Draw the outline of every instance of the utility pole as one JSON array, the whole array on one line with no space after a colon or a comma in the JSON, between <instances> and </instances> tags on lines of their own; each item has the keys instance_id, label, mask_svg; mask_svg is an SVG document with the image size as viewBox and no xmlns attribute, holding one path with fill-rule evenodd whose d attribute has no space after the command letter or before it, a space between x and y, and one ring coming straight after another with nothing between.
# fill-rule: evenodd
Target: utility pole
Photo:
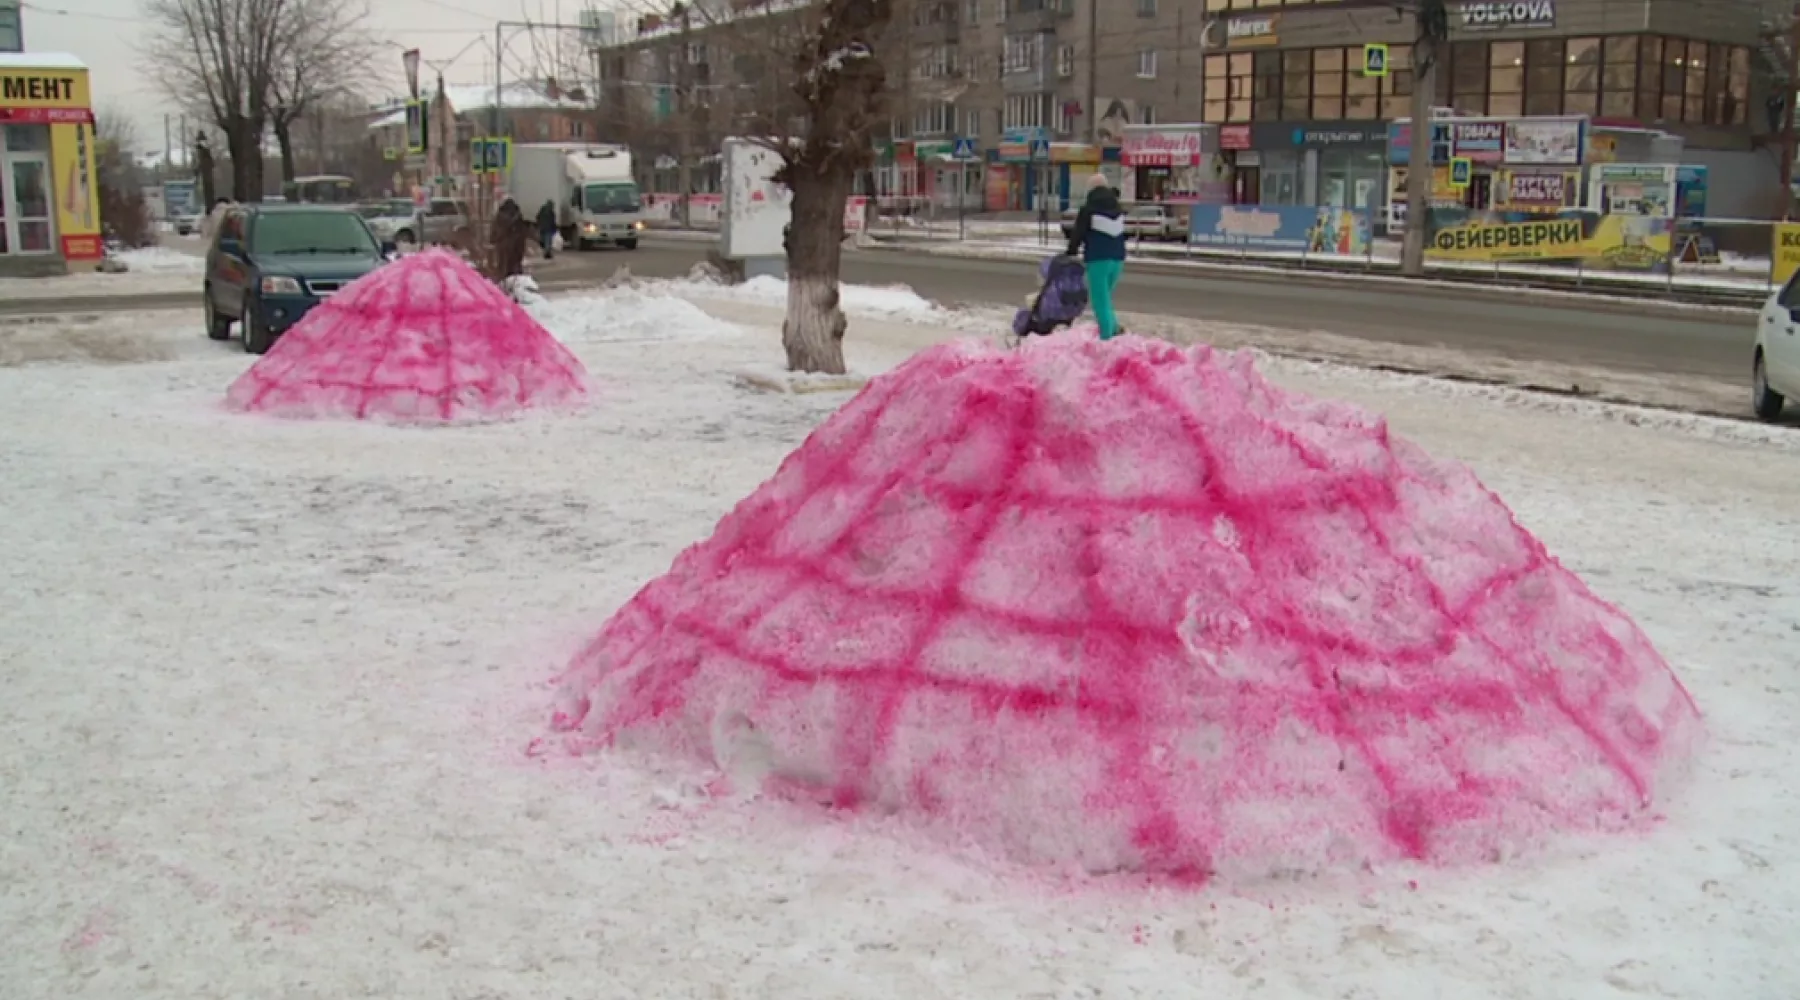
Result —
<instances>
[{"instance_id":1,"label":"utility pole","mask_svg":"<svg viewBox=\"0 0 1800 1000\"><path fill-rule=\"evenodd\" d=\"M1429 234L1429 198L1435 165L1431 154L1434 121L1432 115L1440 50L1447 41L1448 23L1444 0L1417 0L1415 11L1415 42L1412 55L1413 79L1410 144L1407 179L1407 209L1402 258L1402 274L1421 277L1424 272L1424 253Z\"/></svg>"},{"instance_id":2,"label":"utility pole","mask_svg":"<svg viewBox=\"0 0 1800 1000\"><path fill-rule=\"evenodd\" d=\"M1800 91L1800 2L1796 2L1790 14L1790 21L1787 32L1787 49L1784 89L1782 104L1784 119L1780 131L1782 147L1781 152L1781 185L1780 202L1783 220L1790 219L1794 200L1792 185L1794 177L1796 153L1796 93Z\"/></svg>"},{"instance_id":3,"label":"utility pole","mask_svg":"<svg viewBox=\"0 0 1800 1000\"><path fill-rule=\"evenodd\" d=\"M1099 130L1101 113L1098 104L1099 27L1098 11L1101 3L1091 0L1087 5L1089 16L1086 30L1088 53L1086 103L1089 126L1089 143L1098 146L1100 142Z\"/></svg>"}]
</instances>

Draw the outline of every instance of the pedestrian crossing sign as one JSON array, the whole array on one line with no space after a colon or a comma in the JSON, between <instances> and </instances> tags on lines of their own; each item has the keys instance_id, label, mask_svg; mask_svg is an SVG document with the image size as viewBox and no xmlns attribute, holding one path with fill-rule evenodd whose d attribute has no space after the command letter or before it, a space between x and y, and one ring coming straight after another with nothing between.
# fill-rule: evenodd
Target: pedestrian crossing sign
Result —
<instances>
[{"instance_id":1,"label":"pedestrian crossing sign","mask_svg":"<svg viewBox=\"0 0 1800 1000\"><path fill-rule=\"evenodd\" d=\"M1452 189L1461 190L1468 188L1472 182L1473 170L1472 159L1465 157L1453 157L1449 164L1449 185Z\"/></svg>"},{"instance_id":2,"label":"pedestrian crossing sign","mask_svg":"<svg viewBox=\"0 0 1800 1000\"><path fill-rule=\"evenodd\" d=\"M1364 44L1363 51L1363 75L1373 77L1385 77L1389 75L1389 46L1381 43Z\"/></svg>"}]
</instances>

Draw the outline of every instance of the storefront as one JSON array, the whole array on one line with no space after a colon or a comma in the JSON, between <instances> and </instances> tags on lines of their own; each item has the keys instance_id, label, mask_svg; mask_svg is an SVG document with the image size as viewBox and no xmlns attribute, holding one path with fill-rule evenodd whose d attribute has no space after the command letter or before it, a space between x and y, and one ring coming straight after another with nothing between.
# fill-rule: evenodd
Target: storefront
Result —
<instances>
[{"instance_id":1,"label":"storefront","mask_svg":"<svg viewBox=\"0 0 1800 1000\"><path fill-rule=\"evenodd\" d=\"M88 70L72 56L38 53L0 54L0 276L26 276L67 272L69 262L96 260L102 256L94 126Z\"/></svg>"},{"instance_id":2,"label":"storefront","mask_svg":"<svg viewBox=\"0 0 1800 1000\"><path fill-rule=\"evenodd\" d=\"M1540 215L1553 214L1582 205L1581 174L1588 129L1586 119L1578 117L1494 118L1449 118L1434 122L1431 147L1433 179L1429 201L1432 207ZM1388 125L1388 232L1398 232L1405 224L1405 190L1411 154L1411 124L1401 119ZM1454 188L1449 186L1449 166L1454 159L1469 162L1468 184Z\"/></svg>"},{"instance_id":3,"label":"storefront","mask_svg":"<svg viewBox=\"0 0 1800 1000\"><path fill-rule=\"evenodd\" d=\"M1220 130L1220 143L1234 163L1233 195L1239 203L1317 206L1378 212L1384 204L1387 134L1384 122L1317 121L1226 126Z\"/></svg>"},{"instance_id":4,"label":"storefront","mask_svg":"<svg viewBox=\"0 0 1800 1000\"><path fill-rule=\"evenodd\" d=\"M1048 162L1032 159L1032 141L1010 134L1003 138L997 149L989 150L985 178L985 207L991 211L1043 210L1059 212L1074 205L1080 194L1084 178L1100 171L1111 150L1085 143L1053 142L1048 144Z\"/></svg>"},{"instance_id":5,"label":"storefront","mask_svg":"<svg viewBox=\"0 0 1800 1000\"><path fill-rule=\"evenodd\" d=\"M1230 167L1220 153L1217 126L1199 125L1126 125L1122 131L1121 159L1123 167L1121 194L1125 201L1171 203L1229 203L1232 189Z\"/></svg>"}]
</instances>

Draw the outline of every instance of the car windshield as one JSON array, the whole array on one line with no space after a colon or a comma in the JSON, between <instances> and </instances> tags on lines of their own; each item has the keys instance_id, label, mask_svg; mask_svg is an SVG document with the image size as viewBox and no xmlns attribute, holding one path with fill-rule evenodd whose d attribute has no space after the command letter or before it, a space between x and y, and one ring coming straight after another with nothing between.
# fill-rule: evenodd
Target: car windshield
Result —
<instances>
[{"instance_id":1,"label":"car windshield","mask_svg":"<svg viewBox=\"0 0 1800 1000\"><path fill-rule=\"evenodd\" d=\"M638 211L640 207L640 199L637 186L631 182L622 184L591 184L586 186L584 192L584 206L591 211Z\"/></svg>"},{"instance_id":2,"label":"car windshield","mask_svg":"<svg viewBox=\"0 0 1800 1000\"><path fill-rule=\"evenodd\" d=\"M378 249L365 224L352 213L338 211L265 213L258 219L252 233L250 252L254 254L284 255L311 254L376 254Z\"/></svg>"}]
</instances>

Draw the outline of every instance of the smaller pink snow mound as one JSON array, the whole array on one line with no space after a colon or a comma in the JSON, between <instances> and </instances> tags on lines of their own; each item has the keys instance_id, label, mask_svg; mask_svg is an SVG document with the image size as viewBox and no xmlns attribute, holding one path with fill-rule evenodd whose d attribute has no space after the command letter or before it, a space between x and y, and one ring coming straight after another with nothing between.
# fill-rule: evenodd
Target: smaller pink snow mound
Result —
<instances>
[{"instance_id":1,"label":"smaller pink snow mound","mask_svg":"<svg viewBox=\"0 0 1800 1000\"><path fill-rule=\"evenodd\" d=\"M502 419L529 409L569 407L587 400L589 378L581 362L503 292L451 252L431 249L376 269L312 310L227 389L227 405L233 409L289 417L368 419L400 423L456 423Z\"/></svg>"},{"instance_id":2,"label":"smaller pink snow mound","mask_svg":"<svg viewBox=\"0 0 1800 1000\"><path fill-rule=\"evenodd\" d=\"M913 817L945 836L1033 862L1193 876L1321 870L1399 859L1464 862L1504 857L1557 831L1619 829L1646 820L1656 792L1696 745L1702 722L1691 698L1637 626L1558 563L1463 466L1435 461L1362 411L1273 388L1246 358L1125 338L1108 343L1050 341L1011 353L963 344L931 349L875 382L817 430L761 487L614 616L567 671L555 724L576 748L614 743L679 754L752 782Z\"/></svg>"}]
</instances>

